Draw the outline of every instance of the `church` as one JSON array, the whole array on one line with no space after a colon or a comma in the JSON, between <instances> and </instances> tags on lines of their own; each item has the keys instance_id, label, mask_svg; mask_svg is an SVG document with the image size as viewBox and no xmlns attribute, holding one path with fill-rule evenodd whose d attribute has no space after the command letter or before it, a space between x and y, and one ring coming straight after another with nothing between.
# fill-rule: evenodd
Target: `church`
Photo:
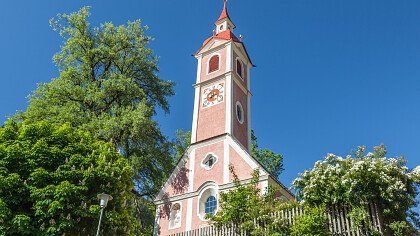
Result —
<instances>
[{"instance_id":1,"label":"church","mask_svg":"<svg viewBox=\"0 0 420 236\"><path fill-rule=\"evenodd\" d=\"M254 66L242 40L242 37L237 38L233 32L235 25L227 12L227 1L225 0L221 14L214 24L215 28L211 36L203 42L202 46L194 55L198 62L196 80L194 86L195 92L191 144L154 200L157 209L156 214L154 235L166 236L199 228L209 223L205 218L206 214L215 214L219 208L218 200L220 192L228 191L234 186L229 166L233 166L240 181L245 183L251 179L253 171L258 168L260 172L259 179L259 187L263 194L269 186L274 186L279 189L278 196L286 201L293 200L294 196L286 187L273 176L255 159L251 155L251 80L250 71Z\"/></svg>"}]
</instances>

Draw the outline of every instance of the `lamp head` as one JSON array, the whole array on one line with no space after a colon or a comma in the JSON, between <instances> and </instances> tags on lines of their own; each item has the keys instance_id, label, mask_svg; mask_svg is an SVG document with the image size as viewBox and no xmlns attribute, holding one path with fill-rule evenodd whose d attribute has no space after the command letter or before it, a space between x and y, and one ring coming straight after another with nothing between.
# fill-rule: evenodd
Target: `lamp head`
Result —
<instances>
[{"instance_id":1,"label":"lamp head","mask_svg":"<svg viewBox=\"0 0 420 236\"><path fill-rule=\"evenodd\" d=\"M100 201L100 204L101 208L105 208L107 205L108 201L112 200L113 198L112 196L104 193L100 193L102 194L98 194L97 196Z\"/></svg>"}]
</instances>

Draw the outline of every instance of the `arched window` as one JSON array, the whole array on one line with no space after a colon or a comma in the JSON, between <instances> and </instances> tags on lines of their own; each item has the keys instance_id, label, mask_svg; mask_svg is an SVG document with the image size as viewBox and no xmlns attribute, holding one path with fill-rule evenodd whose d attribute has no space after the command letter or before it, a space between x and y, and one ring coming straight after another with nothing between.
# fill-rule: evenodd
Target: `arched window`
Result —
<instances>
[{"instance_id":1,"label":"arched window","mask_svg":"<svg viewBox=\"0 0 420 236\"><path fill-rule=\"evenodd\" d=\"M236 61L236 71L237 73L240 77L241 78L243 79L244 78L244 74L243 69L244 69L242 63L238 58Z\"/></svg>"},{"instance_id":2,"label":"arched window","mask_svg":"<svg viewBox=\"0 0 420 236\"><path fill-rule=\"evenodd\" d=\"M217 210L217 206L218 186L213 182L208 182L198 189L202 189L199 192L198 203L198 210L197 214L202 221L207 221L206 217L204 217L208 214L214 214Z\"/></svg>"},{"instance_id":3,"label":"arched window","mask_svg":"<svg viewBox=\"0 0 420 236\"><path fill-rule=\"evenodd\" d=\"M205 214L209 214L213 215L214 214L217 207L217 199L213 196L209 196L206 201L205 204Z\"/></svg>"},{"instance_id":4,"label":"arched window","mask_svg":"<svg viewBox=\"0 0 420 236\"><path fill-rule=\"evenodd\" d=\"M181 226L181 206L179 203L175 203L172 207L170 213L170 221L169 228L172 229L177 228Z\"/></svg>"},{"instance_id":5,"label":"arched window","mask_svg":"<svg viewBox=\"0 0 420 236\"><path fill-rule=\"evenodd\" d=\"M215 71L219 70L219 56L217 55L215 55L211 57L209 61L208 72L209 73L211 73Z\"/></svg>"}]
</instances>

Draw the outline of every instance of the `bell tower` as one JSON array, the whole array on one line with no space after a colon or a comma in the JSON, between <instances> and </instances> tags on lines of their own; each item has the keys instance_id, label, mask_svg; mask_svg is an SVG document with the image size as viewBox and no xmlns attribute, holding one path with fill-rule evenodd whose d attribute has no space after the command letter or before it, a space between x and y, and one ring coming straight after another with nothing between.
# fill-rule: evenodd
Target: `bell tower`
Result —
<instances>
[{"instance_id":1,"label":"bell tower","mask_svg":"<svg viewBox=\"0 0 420 236\"><path fill-rule=\"evenodd\" d=\"M233 32L235 26L228 13L227 6L227 1L225 0L221 14L214 24L215 28L211 37L205 40L202 46L194 55L198 62L196 82L194 86L195 90L195 96L191 143L199 142L226 134L233 137L249 151L250 146L250 126L251 122L250 111L250 84L249 73L250 69L253 65L248 55L241 38L236 37Z\"/></svg>"},{"instance_id":2,"label":"bell tower","mask_svg":"<svg viewBox=\"0 0 420 236\"><path fill-rule=\"evenodd\" d=\"M155 199L156 209L155 227L154 236L166 236L186 233L198 232L209 223L206 219L206 215L215 214L220 208L220 193L228 191L234 188L233 180L234 176L230 170L230 166L235 167L235 175L242 184L250 180L255 170L259 170L259 179L258 186L263 194L271 186L276 186L280 189L278 195L290 200L294 198L292 193L273 176L251 155L250 148L251 131L250 100L250 70L253 65L242 41L242 37L237 38L233 32L235 26L227 12L227 1L225 0L220 17L214 22L215 28L211 36L205 40L200 49L193 55L197 60L197 72L194 86L195 94L191 143Z\"/></svg>"}]
</instances>

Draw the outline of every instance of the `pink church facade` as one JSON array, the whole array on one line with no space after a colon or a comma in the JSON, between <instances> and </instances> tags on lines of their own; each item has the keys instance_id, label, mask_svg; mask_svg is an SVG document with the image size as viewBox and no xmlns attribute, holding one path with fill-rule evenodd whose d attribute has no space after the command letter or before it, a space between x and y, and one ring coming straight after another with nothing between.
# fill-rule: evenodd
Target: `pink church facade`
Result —
<instances>
[{"instance_id":1,"label":"pink church facade","mask_svg":"<svg viewBox=\"0 0 420 236\"><path fill-rule=\"evenodd\" d=\"M191 144L173 172L153 202L157 205L154 235L169 235L199 228L209 223L205 218L205 214L213 214L218 211L219 207L218 201L220 192L229 191L233 186L229 165L233 165L236 173L241 182L249 181L254 170L258 168L260 173L259 185L263 193L270 184L280 187L278 195L285 200L294 200L293 194L277 180L275 176L271 176L250 154L251 125L250 102L251 97L250 86L250 71L253 65L244 45L241 39L232 34L235 27L228 14L225 2L221 16L215 23L216 28L212 37L208 38L194 56L198 60L196 82L194 86L195 94Z\"/></svg>"}]
</instances>

